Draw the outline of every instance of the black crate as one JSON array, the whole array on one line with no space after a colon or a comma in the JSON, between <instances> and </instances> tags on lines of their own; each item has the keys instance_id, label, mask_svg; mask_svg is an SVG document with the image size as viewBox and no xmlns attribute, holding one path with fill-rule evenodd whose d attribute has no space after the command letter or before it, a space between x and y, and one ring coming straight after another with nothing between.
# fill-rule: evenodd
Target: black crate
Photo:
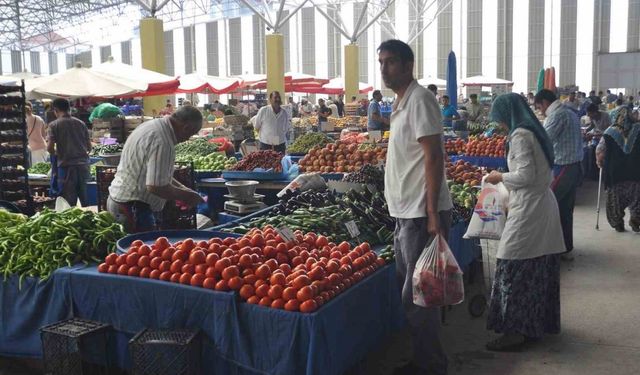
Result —
<instances>
[{"instance_id":1,"label":"black crate","mask_svg":"<svg viewBox=\"0 0 640 375\"><path fill-rule=\"evenodd\" d=\"M145 329L137 334L129 343L133 364L132 375L195 375L200 373L201 341L199 331L185 330L157 330Z\"/></svg>"},{"instance_id":2,"label":"black crate","mask_svg":"<svg viewBox=\"0 0 640 375\"><path fill-rule=\"evenodd\" d=\"M108 374L107 341L107 336L109 325L97 322L74 318L46 326L41 329L41 337L43 350L44 370L45 375L71 375Z\"/></svg>"}]
</instances>

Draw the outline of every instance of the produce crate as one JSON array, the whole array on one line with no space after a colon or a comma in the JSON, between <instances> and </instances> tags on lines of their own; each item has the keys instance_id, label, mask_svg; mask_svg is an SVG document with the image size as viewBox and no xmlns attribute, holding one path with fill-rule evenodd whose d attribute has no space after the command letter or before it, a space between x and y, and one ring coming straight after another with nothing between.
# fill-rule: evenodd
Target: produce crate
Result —
<instances>
[{"instance_id":1,"label":"produce crate","mask_svg":"<svg viewBox=\"0 0 640 375\"><path fill-rule=\"evenodd\" d=\"M103 365L108 363L107 352L107 334L109 325L98 322L74 318L69 320L58 322L41 328L41 337L43 350L44 368L44 373L52 375L78 375L109 374L108 368Z\"/></svg>"},{"instance_id":2,"label":"produce crate","mask_svg":"<svg viewBox=\"0 0 640 375\"><path fill-rule=\"evenodd\" d=\"M201 338L199 331L181 330L155 330L145 329L136 335L129 343L133 366L132 375L193 375L200 374Z\"/></svg>"}]
</instances>

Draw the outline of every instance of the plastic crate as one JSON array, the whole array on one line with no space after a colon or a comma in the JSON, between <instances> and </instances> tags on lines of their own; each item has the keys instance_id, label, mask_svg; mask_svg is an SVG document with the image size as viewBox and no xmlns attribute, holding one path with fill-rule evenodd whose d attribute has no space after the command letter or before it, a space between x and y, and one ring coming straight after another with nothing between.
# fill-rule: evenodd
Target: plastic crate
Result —
<instances>
[{"instance_id":1,"label":"plastic crate","mask_svg":"<svg viewBox=\"0 0 640 375\"><path fill-rule=\"evenodd\" d=\"M99 322L73 318L46 326L41 329L41 336L43 351L44 373L48 375L73 375L96 374L108 374L110 369L106 366L108 362L107 353L107 333L110 326Z\"/></svg>"},{"instance_id":2,"label":"plastic crate","mask_svg":"<svg viewBox=\"0 0 640 375\"><path fill-rule=\"evenodd\" d=\"M129 343L130 352L133 363L132 375L193 375L200 374L201 340L199 331L183 330L157 330L145 329L137 334Z\"/></svg>"}]
</instances>

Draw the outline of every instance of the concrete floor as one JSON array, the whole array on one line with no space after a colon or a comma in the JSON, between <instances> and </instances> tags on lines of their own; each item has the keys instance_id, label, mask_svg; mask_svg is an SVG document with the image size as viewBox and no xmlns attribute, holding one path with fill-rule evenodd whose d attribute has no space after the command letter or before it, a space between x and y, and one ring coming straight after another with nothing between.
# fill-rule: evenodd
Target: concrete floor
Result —
<instances>
[{"instance_id":1,"label":"concrete floor","mask_svg":"<svg viewBox=\"0 0 640 375\"><path fill-rule=\"evenodd\" d=\"M443 334L445 345L450 357L450 374L497 375L535 375L551 373L555 375L573 374L596 375L609 375L640 374L640 247L640 234L632 233L627 225L626 233L617 233L608 225L604 211L604 195L600 217L600 231L595 231L597 190L597 182L587 180L579 190L574 217L574 261L569 263L563 262L561 272L562 331L560 335L548 337L520 353L495 353L484 350L484 344L496 335L485 329L486 315L479 318L471 318L466 309L466 305L457 306L448 314Z\"/></svg>"}]
</instances>

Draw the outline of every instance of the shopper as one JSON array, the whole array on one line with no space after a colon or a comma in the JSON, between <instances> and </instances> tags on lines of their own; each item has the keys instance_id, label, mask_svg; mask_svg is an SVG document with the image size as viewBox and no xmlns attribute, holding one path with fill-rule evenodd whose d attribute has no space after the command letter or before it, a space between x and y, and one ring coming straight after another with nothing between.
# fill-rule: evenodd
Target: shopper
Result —
<instances>
[{"instance_id":1,"label":"shopper","mask_svg":"<svg viewBox=\"0 0 640 375\"><path fill-rule=\"evenodd\" d=\"M448 95L444 95L442 98L442 109L443 125L446 127L452 127L453 121L459 119L460 115L452 104L450 104L450 99Z\"/></svg>"},{"instance_id":2,"label":"shopper","mask_svg":"<svg viewBox=\"0 0 640 375\"><path fill-rule=\"evenodd\" d=\"M325 103L324 99L320 98L318 102L319 107L317 112L318 120L318 129L319 131L323 131L325 129L325 125L328 121L328 117L332 116L331 115L331 109L326 106Z\"/></svg>"},{"instance_id":3,"label":"shopper","mask_svg":"<svg viewBox=\"0 0 640 375\"><path fill-rule=\"evenodd\" d=\"M329 99L326 103L327 107L331 110L331 117L337 118L338 117L339 117L338 109L337 105L332 101L334 100Z\"/></svg>"},{"instance_id":4,"label":"shopper","mask_svg":"<svg viewBox=\"0 0 640 375\"><path fill-rule=\"evenodd\" d=\"M590 126L585 130L589 132L601 134L611 125L610 115L606 112L600 111L598 106L592 103L587 108L587 115L590 120Z\"/></svg>"},{"instance_id":5,"label":"shopper","mask_svg":"<svg viewBox=\"0 0 640 375\"><path fill-rule=\"evenodd\" d=\"M624 220L625 209L629 208L630 214L629 224L634 232L640 232L640 167L640 123L633 123L630 110L626 107L622 107L615 112L613 125L606 129L596 149L596 158L598 166L603 169L603 176L606 193L606 213L608 222L617 232L625 232Z\"/></svg>"},{"instance_id":6,"label":"shopper","mask_svg":"<svg viewBox=\"0 0 640 375\"><path fill-rule=\"evenodd\" d=\"M412 361L402 370L414 374L447 374L447 359L440 340L440 309L435 307L425 308L414 304L412 294L412 277L416 262L425 247L439 234L447 238L451 220L452 201L447 187L444 169L444 159L443 132L440 109L434 95L418 83L413 77L414 53L407 44L398 40L387 40L378 47L378 55L382 77L385 85L397 95L391 117L391 127L385 177L385 195L391 216L396 218L394 249L396 256L396 269L402 289L402 303L407 317L413 349Z\"/></svg>"},{"instance_id":7,"label":"shopper","mask_svg":"<svg viewBox=\"0 0 640 375\"><path fill-rule=\"evenodd\" d=\"M382 100L382 95L380 90L374 90L367 112L368 119L367 128L368 131L382 131L385 125L389 127L389 119L382 116L381 111L380 103Z\"/></svg>"},{"instance_id":8,"label":"shopper","mask_svg":"<svg viewBox=\"0 0 640 375\"><path fill-rule=\"evenodd\" d=\"M588 98L591 102L599 106L603 103L602 102L601 95L596 95L596 94L595 90L591 90Z\"/></svg>"},{"instance_id":9,"label":"shopper","mask_svg":"<svg viewBox=\"0 0 640 375\"><path fill-rule=\"evenodd\" d=\"M469 98L470 102L467 107L467 111L468 115L467 119L471 122L475 122L479 120L484 114L484 110L482 106L478 101L477 94L471 94Z\"/></svg>"},{"instance_id":10,"label":"shopper","mask_svg":"<svg viewBox=\"0 0 640 375\"><path fill-rule=\"evenodd\" d=\"M560 102L552 91L544 89L536 93L535 100L536 107L546 116L544 127L553 145L555 158L553 170L554 176L552 188L558 202L562 227L567 254L563 254L562 259L569 261L574 258L569 254L573 249L573 214L577 189L582 179L582 171L581 164L584 154L581 129L577 116Z\"/></svg>"},{"instance_id":11,"label":"shopper","mask_svg":"<svg viewBox=\"0 0 640 375\"><path fill-rule=\"evenodd\" d=\"M52 122L56 120L55 112L54 111L52 107L51 103L45 103L44 106L44 116L45 116L44 120L47 126Z\"/></svg>"},{"instance_id":12,"label":"shopper","mask_svg":"<svg viewBox=\"0 0 640 375\"><path fill-rule=\"evenodd\" d=\"M560 332L560 279L558 254L565 251L565 247L560 222L558 206L549 186L552 180L551 170L554 164L554 153L551 140L525 101L515 93L500 95L492 105L491 119L509 129L508 173L491 172L484 181L495 184L502 182L509 191L508 214L496 255L496 264L487 323L487 328L501 334L501 337L488 343L487 349L497 351L508 351L518 349L529 339L539 338L546 334L556 334Z\"/></svg>"},{"instance_id":13,"label":"shopper","mask_svg":"<svg viewBox=\"0 0 640 375\"><path fill-rule=\"evenodd\" d=\"M25 119L27 124L28 144L31 156L30 161L30 166L41 162L45 162L48 160L47 145L46 141L47 133L45 124L42 118L33 114L32 106L30 102L26 102L25 107L25 112L26 116Z\"/></svg>"},{"instance_id":14,"label":"shopper","mask_svg":"<svg viewBox=\"0 0 640 375\"><path fill-rule=\"evenodd\" d=\"M436 85L434 84L429 84L427 87L428 90L431 91L436 98L438 97L438 89Z\"/></svg>"},{"instance_id":15,"label":"shopper","mask_svg":"<svg viewBox=\"0 0 640 375\"><path fill-rule=\"evenodd\" d=\"M338 99L335 104L336 104L338 111L338 115L339 117L343 117L345 116L344 109L345 104L344 101L344 95L342 94L341 93L338 97Z\"/></svg>"},{"instance_id":16,"label":"shopper","mask_svg":"<svg viewBox=\"0 0 640 375\"><path fill-rule=\"evenodd\" d=\"M606 90L606 103L609 104L613 104L618 98L618 96L612 93L611 90Z\"/></svg>"},{"instance_id":17,"label":"shopper","mask_svg":"<svg viewBox=\"0 0 640 375\"><path fill-rule=\"evenodd\" d=\"M295 102L293 97L291 95L288 99L288 102L290 110L291 118L298 118L300 117L299 113L298 104L296 103Z\"/></svg>"},{"instance_id":18,"label":"shopper","mask_svg":"<svg viewBox=\"0 0 640 375\"><path fill-rule=\"evenodd\" d=\"M259 132L260 150L274 150L283 153L286 151L286 144L287 136L291 128L291 122L289 114L281 107L282 101L279 91L274 91L269 94L269 99L270 105L265 106L260 109L257 114L254 127Z\"/></svg>"},{"instance_id":19,"label":"shopper","mask_svg":"<svg viewBox=\"0 0 640 375\"><path fill-rule=\"evenodd\" d=\"M301 100L300 105L299 112L301 115L301 117L308 117L312 115L313 111L313 106L309 103L307 99L306 98Z\"/></svg>"},{"instance_id":20,"label":"shopper","mask_svg":"<svg viewBox=\"0 0 640 375\"><path fill-rule=\"evenodd\" d=\"M580 106L579 102L576 98L576 96L575 92L571 92L568 96L568 98L563 102L565 106L571 109L575 112L577 113L579 110Z\"/></svg>"},{"instance_id":21,"label":"shopper","mask_svg":"<svg viewBox=\"0 0 640 375\"><path fill-rule=\"evenodd\" d=\"M134 233L154 230L156 225L155 214L163 210L166 200L179 200L192 207L203 201L198 193L186 187L173 178L175 158L175 145L187 140L202 128L202 114L193 106L183 106L171 115L148 121L137 127L128 138L123 149L120 163L114 179L109 188L109 196L106 207L123 226L128 233Z\"/></svg>"},{"instance_id":22,"label":"shopper","mask_svg":"<svg viewBox=\"0 0 640 375\"><path fill-rule=\"evenodd\" d=\"M71 206L75 206L79 198L82 207L87 204L86 189L86 181L90 178L89 169L89 153L92 148L88 129L84 122L70 115L70 105L67 99L58 98L51 103L57 119L50 124L48 130L48 143L47 150L49 154L55 157L55 165L51 166L57 168L57 175L58 192Z\"/></svg>"}]
</instances>

